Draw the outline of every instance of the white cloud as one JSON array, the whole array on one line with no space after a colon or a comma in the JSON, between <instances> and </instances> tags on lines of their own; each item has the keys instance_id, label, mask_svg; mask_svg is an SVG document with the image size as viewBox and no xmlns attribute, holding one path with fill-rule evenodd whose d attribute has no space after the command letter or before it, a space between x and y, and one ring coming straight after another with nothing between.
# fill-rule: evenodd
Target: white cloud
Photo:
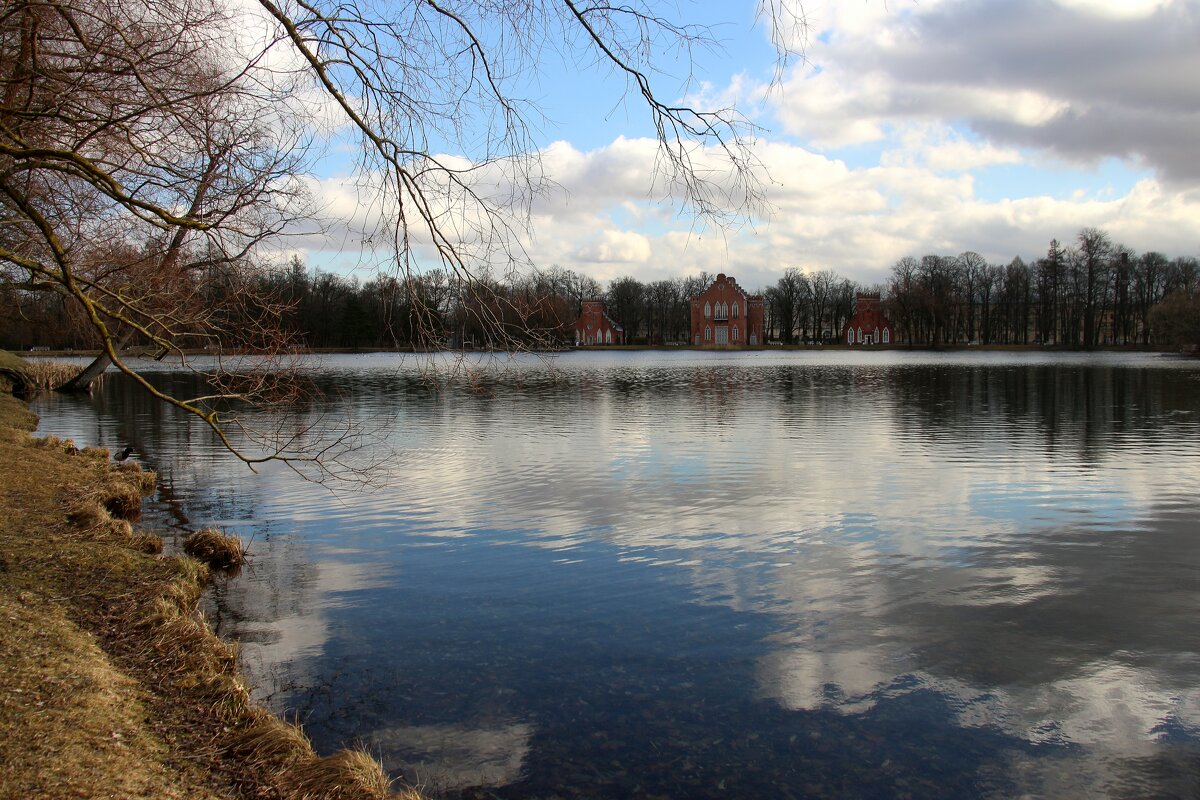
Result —
<instances>
[{"instance_id":1,"label":"white cloud","mask_svg":"<svg viewBox=\"0 0 1200 800\"><path fill-rule=\"evenodd\" d=\"M1200 225L1200 194L1147 177L1127 192L1035 193L1025 196L980 199L972 168L1020 164L1021 154L1014 148L967 140L943 125L908 126L875 166L854 166L797 145L763 139L755 148L770 177L765 189L774 212L744 228L725 231L695 227L690 219L674 216L670 207L648 200L645 189L653 175L653 141L621 139L586 153L562 141L548 148L543 165L554 188L536 198L529 233L517 233L522 245L540 267L558 264L604 281L630 274L644 281L706 272L727 272L751 290L773 283L784 268L830 269L864 283L880 283L900 256L976 250L995 263L1041 256L1052 238L1068 239L1084 226L1104 227L1115 240L1140 251L1155 249L1175 256L1195 253ZM388 243L364 238L387 208L368 204L370 196L353 181L332 179L312 184L313 193L323 199L331 222L325 233L338 248L383 248ZM315 236L307 241L314 248L326 240Z\"/></svg>"},{"instance_id":2,"label":"white cloud","mask_svg":"<svg viewBox=\"0 0 1200 800\"><path fill-rule=\"evenodd\" d=\"M1064 159L1087 163L1111 156L1152 166L1163 181L1195 183L1200 177L1200 166L1194 157L1194 132L1200 124L1200 85L1191 76L1200 73L1200 6L1193 0L1110 2L1081 0L1056 4L1019 0L1010 3L976 2L900 4L889 10L833 11L826 34L810 49L808 64L796 70L773 100L777 117L787 131L829 148L884 139L890 127L909 121L942 121L966 126L1000 146L1034 147Z\"/></svg>"},{"instance_id":3,"label":"white cloud","mask_svg":"<svg viewBox=\"0 0 1200 800\"><path fill-rule=\"evenodd\" d=\"M1200 72L1200 4L1194 0L1112 3L1085 0L996 2L805 3L813 37L806 62L769 95L742 72L723 86L703 85L694 100L714 104L766 100L789 139L767 135L754 145L768 177L764 190L773 210L740 230L708 230L679 215L656 169L659 150L654 139L621 137L587 151L566 140L553 142L540 153L541 191L532 195L528 230L519 214L513 219L512 238L540 266L558 264L604 280L631 274L645 281L706 271L734 274L750 289L773 283L783 267L828 268L865 283L879 282L900 256L976 250L995 263L1042 255L1051 238L1068 239L1085 225L1106 228L1115 240L1136 250L1157 249L1172 255L1194 254L1200 225L1200 163L1194 157L1194 130L1200 127L1200 85L1187 77ZM330 180L313 187L327 202L334 247L382 248L388 243L366 238L391 206L375 202L351 180ZM1089 164L1116 158L1144 177L1133 188L1063 184L1060 176L1078 177L1079 168L1063 169L1063 162ZM479 257L500 240L485 235L477 217L445 215ZM522 190L512 175L493 167L473 177L496 198ZM720 186L733 186L710 152L696 151L697 163ZM866 144L868 153L850 156L818 149ZM987 169L1016 169L998 184ZM730 189L734 205L746 197Z\"/></svg>"},{"instance_id":4,"label":"white cloud","mask_svg":"<svg viewBox=\"0 0 1200 800\"><path fill-rule=\"evenodd\" d=\"M1065 7L1101 16L1123 19L1133 19L1147 16L1162 7L1169 4L1163 0L1057 0L1058 4Z\"/></svg>"},{"instance_id":5,"label":"white cloud","mask_svg":"<svg viewBox=\"0 0 1200 800\"><path fill-rule=\"evenodd\" d=\"M603 231L593 239L582 246L577 252L578 258L583 261L607 263L621 263L629 265L643 265L649 260L651 253L650 243L646 237L638 233L610 229Z\"/></svg>"}]
</instances>

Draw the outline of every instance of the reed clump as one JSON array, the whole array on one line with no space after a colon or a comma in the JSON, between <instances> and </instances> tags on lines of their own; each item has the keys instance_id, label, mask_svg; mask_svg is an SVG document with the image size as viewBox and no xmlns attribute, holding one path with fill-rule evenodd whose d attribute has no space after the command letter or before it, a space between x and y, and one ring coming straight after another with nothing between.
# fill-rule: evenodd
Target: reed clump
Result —
<instances>
[{"instance_id":1,"label":"reed clump","mask_svg":"<svg viewBox=\"0 0 1200 800\"><path fill-rule=\"evenodd\" d=\"M139 552L149 555L161 555L164 549L164 541L160 536L153 534L142 532L134 532L131 537L130 546Z\"/></svg>"},{"instance_id":2,"label":"reed clump","mask_svg":"<svg viewBox=\"0 0 1200 800\"><path fill-rule=\"evenodd\" d=\"M189 535L183 542L184 552L215 569L230 569L239 567L245 563L246 552L243 544L239 538L212 528L206 528Z\"/></svg>"},{"instance_id":3,"label":"reed clump","mask_svg":"<svg viewBox=\"0 0 1200 800\"><path fill-rule=\"evenodd\" d=\"M33 387L42 390L52 390L68 382L80 372L81 368L75 365L43 359L26 359L25 364L25 374ZM93 386L99 385L94 381Z\"/></svg>"},{"instance_id":4,"label":"reed clump","mask_svg":"<svg viewBox=\"0 0 1200 800\"><path fill-rule=\"evenodd\" d=\"M393 781L376 759L363 751L346 749L327 757L318 757L299 725L287 723L259 708L251 710L251 721L232 738L230 749L238 758L270 772L289 798L326 800L426 800L420 792L408 786L393 793Z\"/></svg>"},{"instance_id":5,"label":"reed clump","mask_svg":"<svg viewBox=\"0 0 1200 800\"><path fill-rule=\"evenodd\" d=\"M157 474L151 470L144 469L141 464L135 461L126 461L116 466L117 471L121 473L140 489L143 495L149 495L153 492L157 484ZM107 460L107 451L105 450L105 457ZM86 450L81 452L86 453Z\"/></svg>"},{"instance_id":6,"label":"reed clump","mask_svg":"<svg viewBox=\"0 0 1200 800\"><path fill-rule=\"evenodd\" d=\"M289 784L294 796L327 800L367 800L371 798L385 798L390 795L392 781L376 760L364 752L355 750L343 750L330 756L307 761L294 766L286 776L285 781Z\"/></svg>"},{"instance_id":7,"label":"reed clump","mask_svg":"<svg viewBox=\"0 0 1200 800\"><path fill-rule=\"evenodd\" d=\"M230 750L240 758L262 765L280 774L287 771L299 761L316 759L309 741L299 726L286 723L259 707L251 710L249 722L231 738Z\"/></svg>"}]
</instances>

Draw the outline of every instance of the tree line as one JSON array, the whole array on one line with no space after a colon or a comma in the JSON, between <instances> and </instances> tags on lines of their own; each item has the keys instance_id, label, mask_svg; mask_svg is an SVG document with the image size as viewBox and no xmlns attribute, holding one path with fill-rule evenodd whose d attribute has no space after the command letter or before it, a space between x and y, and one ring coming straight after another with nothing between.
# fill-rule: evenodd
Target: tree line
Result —
<instances>
[{"instance_id":1,"label":"tree line","mask_svg":"<svg viewBox=\"0 0 1200 800\"><path fill-rule=\"evenodd\" d=\"M1076 347L1196 343L1195 325L1200 319L1200 271L1195 257L1170 258L1154 250L1140 254L1113 242L1104 230L1084 227L1070 245L1051 240L1046 255L1029 263L1018 256L1006 265L990 264L975 251L953 256L927 255L919 259L906 257L897 261L884 288L885 307L903 342L935 346L942 343L1031 344Z\"/></svg>"},{"instance_id":2,"label":"tree line","mask_svg":"<svg viewBox=\"0 0 1200 800\"><path fill-rule=\"evenodd\" d=\"M1194 257L1170 258L1156 251L1137 254L1112 242L1103 230L1084 228L1070 246L1052 240L1045 256L1030 262L1017 257L1007 264L990 264L976 252L900 258L883 284L864 285L827 270L810 273L787 267L775 284L765 288L765 340L785 344L837 343L860 291L880 292L899 343L923 346L946 344L1030 344L1075 347L1195 343L1200 316L1200 269ZM207 306L230 315L223 325L286 330L293 346L323 349L362 348L562 346L574 341L573 326L584 299L604 298L610 316L625 328L627 342L656 345L687 344L690 340L690 301L714 280L708 273L644 282L627 275L604 286L591 277L559 266L497 278L483 273L467 281L441 268L401 278L376 275L367 281L309 268L297 256L286 262L249 271L209 268L195 289ZM99 345L94 329L61 295L21 291L9 285L1 307L9 311L0 321L0 343L9 348L89 349ZM258 298L261 303L233 303L236 297ZM202 349L208 342L199 338L187 344Z\"/></svg>"}]
</instances>

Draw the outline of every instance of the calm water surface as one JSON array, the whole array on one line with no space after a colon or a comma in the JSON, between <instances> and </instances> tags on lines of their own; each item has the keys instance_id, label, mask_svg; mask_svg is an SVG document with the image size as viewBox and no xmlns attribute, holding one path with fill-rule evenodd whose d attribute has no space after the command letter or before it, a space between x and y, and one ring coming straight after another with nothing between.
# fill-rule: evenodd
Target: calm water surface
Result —
<instances>
[{"instance_id":1,"label":"calm water surface","mask_svg":"<svg viewBox=\"0 0 1200 800\"><path fill-rule=\"evenodd\" d=\"M250 540L255 560L241 576L215 585L213 602L221 633L241 640L244 664L262 702L301 720L321 751L365 743L397 774L460 798L1198 797L1200 786L1200 363L1160 356L849 353L683 353L578 353L490 365L480 380L429 387L426 363L385 356L332 357L313 367L336 396L326 418L365 421L377 430L361 457L380 459L374 491L324 490L278 468L252 475L218 448L210 435L110 378L94 400L42 399L42 430L114 448L130 443L162 479L151 517L172 530L215 524ZM155 380L180 386L188 378L156 366Z\"/></svg>"}]
</instances>

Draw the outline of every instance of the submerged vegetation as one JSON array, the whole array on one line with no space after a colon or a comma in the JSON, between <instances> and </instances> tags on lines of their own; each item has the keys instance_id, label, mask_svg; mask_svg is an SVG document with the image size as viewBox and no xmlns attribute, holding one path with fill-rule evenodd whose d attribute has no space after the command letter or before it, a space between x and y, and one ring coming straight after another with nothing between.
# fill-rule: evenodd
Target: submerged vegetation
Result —
<instances>
[{"instance_id":1,"label":"submerged vegetation","mask_svg":"<svg viewBox=\"0 0 1200 800\"><path fill-rule=\"evenodd\" d=\"M190 558L161 557L162 539L133 529L143 495L153 490L155 476L134 464L115 466L104 448L78 448L69 440L31 437L37 418L5 391L0 394L0 610L6 628L0 646L0 798L120 797L125 798L381 798L391 796L388 775L368 754L347 751L319 759L300 729L253 705L237 669L236 646L219 640L196 610L210 567ZM400 797L419 798L408 790Z\"/></svg>"}]
</instances>

